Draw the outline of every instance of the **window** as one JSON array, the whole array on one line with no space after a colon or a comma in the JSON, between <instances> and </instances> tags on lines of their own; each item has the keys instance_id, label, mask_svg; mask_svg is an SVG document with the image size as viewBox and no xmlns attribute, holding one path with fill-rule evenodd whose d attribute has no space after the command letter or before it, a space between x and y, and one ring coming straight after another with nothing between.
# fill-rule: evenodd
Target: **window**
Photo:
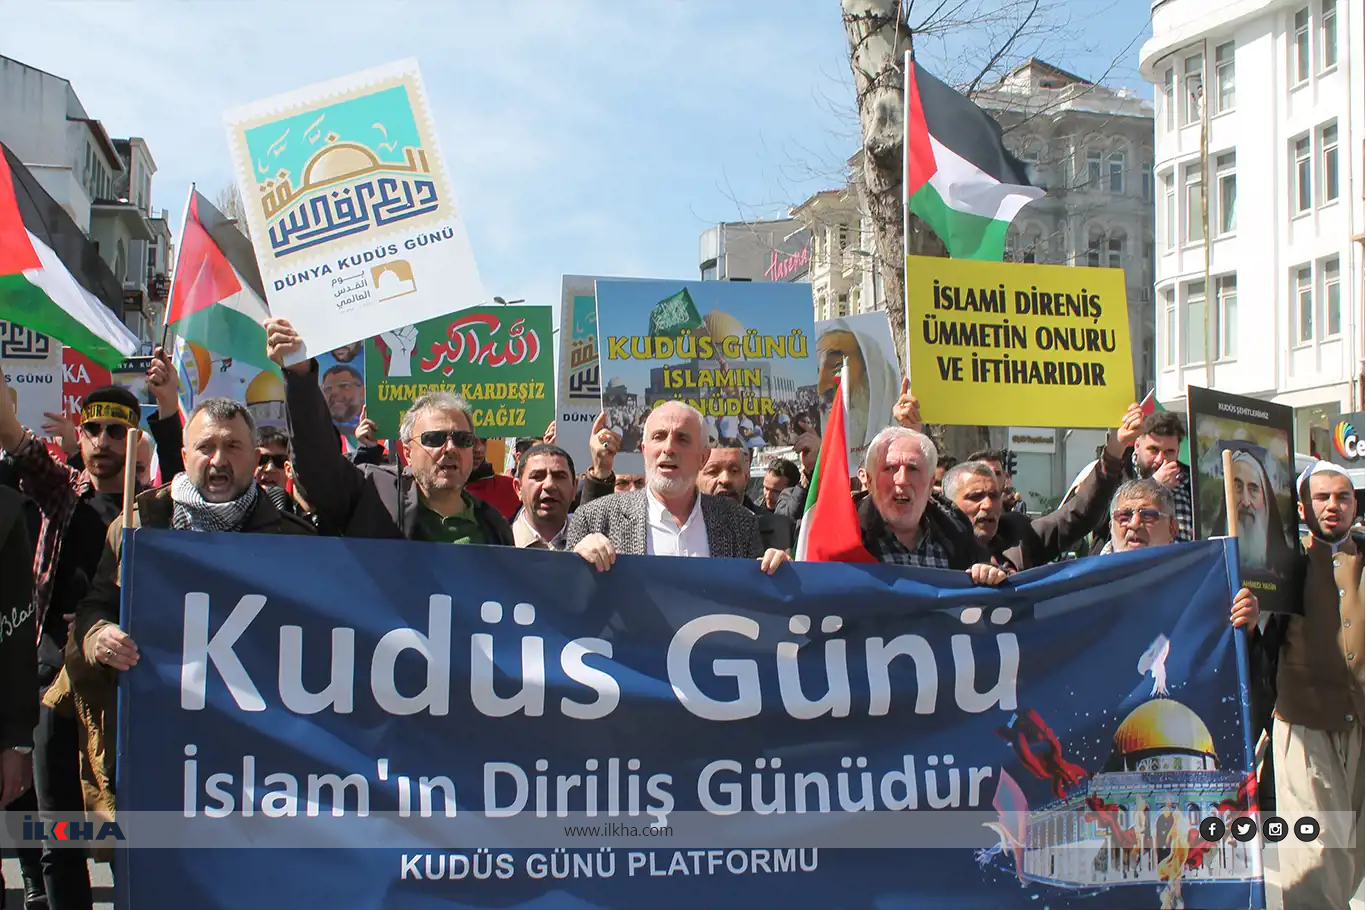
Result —
<instances>
[{"instance_id":1,"label":"window","mask_svg":"<svg viewBox=\"0 0 1366 910\"><path fill-rule=\"evenodd\" d=\"M1341 292L1339 266L1339 261L1336 257L1325 262L1322 269L1323 277L1325 308L1325 336L1335 336L1342 333Z\"/></svg>"},{"instance_id":2,"label":"window","mask_svg":"<svg viewBox=\"0 0 1366 910\"><path fill-rule=\"evenodd\" d=\"M1236 276L1222 276L1215 280L1216 293L1215 322L1215 359L1229 359L1237 356L1237 285Z\"/></svg>"},{"instance_id":3,"label":"window","mask_svg":"<svg viewBox=\"0 0 1366 910\"><path fill-rule=\"evenodd\" d=\"M1217 91L1217 111L1221 113L1232 110L1235 104L1234 57L1235 46L1232 41L1216 48L1215 70Z\"/></svg>"},{"instance_id":4,"label":"window","mask_svg":"<svg viewBox=\"0 0 1366 910\"><path fill-rule=\"evenodd\" d=\"M1186 364L1205 363L1206 355L1205 341L1206 337L1205 314L1205 282L1199 281L1188 284L1186 288L1186 314L1184 338L1185 342L1185 355L1184 360Z\"/></svg>"},{"instance_id":5,"label":"window","mask_svg":"<svg viewBox=\"0 0 1366 910\"><path fill-rule=\"evenodd\" d=\"M1293 82L1297 84L1307 82L1310 72L1309 8L1305 7L1294 14L1293 61Z\"/></svg>"},{"instance_id":6,"label":"window","mask_svg":"<svg viewBox=\"0 0 1366 910\"><path fill-rule=\"evenodd\" d=\"M1184 65L1183 117L1182 126L1197 123L1201 120L1201 109L1203 98L1203 57L1198 55L1185 58Z\"/></svg>"},{"instance_id":7,"label":"window","mask_svg":"<svg viewBox=\"0 0 1366 910\"><path fill-rule=\"evenodd\" d=\"M1297 213L1308 212L1312 206L1313 195L1312 188L1312 163L1309 137L1305 136L1295 140L1294 147L1294 175L1293 179L1294 191L1293 211Z\"/></svg>"},{"instance_id":8,"label":"window","mask_svg":"<svg viewBox=\"0 0 1366 910\"><path fill-rule=\"evenodd\" d=\"M1321 61L1323 70L1328 70L1336 66L1338 57L1336 19L1336 0L1322 0L1321 13L1322 53Z\"/></svg>"},{"instance_id":9,"label":"window","mask_svg":"<svg viewBox=\"0 0 1366 910\"><path fill-rule=\"evenodd\" d=\"M1123 152L1117 152L1110 155L1108 162L1108 190L1114 194L1124 194L1124 176L1126 156Z\"/></svg>"},{"instance_id":10,"label":"window","mask_svg":"<svg viewBox=\"0 0 1366 910\"><path fill-rule=\"evenodd\" d=\"M1161 100L1164 113L1166 129L1170 131L1175 128L1175 111L1174 94L1175 74L1173 69L1169 67L1164 71L1161 92Z\"/></svg>"},{"instance_id":11,"label":"window","mask_svg":"<svg viewBox=\"0 0 1366 910\"><path fill-rule=\"evenodd\" d=\"M1087 156L1087 187L1091 189L1099 189L1101 185L1102 171L1102 154L1099 152L1089 152Z\"/></svg>"},{"instance_id":12,"label":"window","mask_svg":"<svg viewBox=\"0 0 1366 910\"><path fill-rule=\"evenodd\" d=\"M1177 342L1176 329L1176 310L1174 293L1170 288L1161 292L1164 304L1164 330L1163 363L1165 367L1174 367L1176 363L1176 346Z\"/></svg>"},{"instance_id":13,"label":"window","mask_svg":"<svg viewBox=\"0 0 1366 910\"><path fill-rule=\"evenodd\" d=\"M1177 233L1177 212L1175 182L1172 174L1162 176L1163 191L1164 195L1165 247L1170 250L1175 246Z\"/></svg>"},{"instance_id":14,"label":"window","mask_svg":"<svg viewBox=\"0 0 1366 910\"><path fill-rule=\"evenodd\" d=\"M1096 232L1092 232L1088 237L1086 257L1086 265L1089 267L1099 267L1101 263L1101 248L1103 241L1102 235Z\"/></svg>"},{"instance_id":15,"label":"window","mask_svg":"<svg viewBox=\"0 0 1366 910\"><path fill-rule=\"evenodd\" d=\"M1154 256L1155 247L1153 241L1145 241L1143 248L1144 265L1150 266Z\"/></svg>"},{"instance_id":16,"label":"window","mask_svg":"<svg viewBox=\"0 0 1366 910\"><path fill-rule=\"evenodd\" d=\"M842 293L837 296L837 301L836 318L848 315L848 294Z\"/></svg>"},{"instance_id":17,"label":"window","mask_svg":"<svg viewBox=\"0 0 1366 910\"><path fill-rule=\"evenodd\" d=\"M1297 269L1295 275L1295 312L1297 328L1295 337L1298 343L1307 343L1312 341L1314 336L1313 287L1311 268L1305 266Z\"/></svg>"},{"instance_id":18,"label":"window","mask_svg":"<svg viewBox=\"0 0 1366 910\"><path fill-rule=\"evenodd\" d=\"M1121 235L1109 238L1107 245L1107 266L1111 268L1123 268L1123 259L1125 242L1125 238Z\"/></svg>"},{"instance_id":19,"label":"window","mask_svg":"<svg viewBox=\"0 0 1366 910\"><path fill-rule=\"evenodd\" d=\"M1224 235L1232 233L1236 230L1237 219L1236 214L1236 175L1235 168L1236 162L1235 153L1227 153L1216 157L1217 207L1217 235Z\"/></svg>"},{"instance_id":20,"label":"window","mask_svg":"<svg viewBox=\"0 0 1366 910\"><path fill-rule=\"evenodd\" d=\"M1321 166L1320 181L1322 189L1322 199L1325 204L1336 201L1339 194L1339 163L1338 132L1336 122L1323 127L1320 132Z\"/></svg>"},{"instance_id":21,"label":"window","mask_svg":"<svg viewBox=\"0 0 1366 910\"><path fill-rule=\"evenodd\" d=\"M1187 168L1185 174L1185 243L1190 244L1204 242L1204 204L1205 200L1202 175L1198 165Z\"/></svg>"},{"instance_id":22,"label":"window","mask_svg":"<svg viewBox=\"0 0 1366 910\"><path fill-rule=\"evenodd\" d=\"M1141 187L1142 199L1146 202L1152 201L1153 195L1153 184L1154 176L1152 163L1148 162L1143 165L1141 175Z\"/></svg>"}]
</instances>

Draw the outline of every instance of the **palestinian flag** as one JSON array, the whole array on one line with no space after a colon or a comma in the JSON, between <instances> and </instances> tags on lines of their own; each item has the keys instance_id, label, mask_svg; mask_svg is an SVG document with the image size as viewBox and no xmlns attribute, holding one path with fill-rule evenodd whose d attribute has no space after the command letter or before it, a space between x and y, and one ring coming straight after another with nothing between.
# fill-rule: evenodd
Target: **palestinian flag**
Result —
<instances>
[{"instance_id":1,"label":"palestinian flag","mask_svg":"<svg viewBox=\"0 0 1366 910\"><path fill-rule=\"evenodd\" d=\"M864 547L850 485L845 425L846 402L844 384L840 381L823 437L820 452L810 484L796 548L795 560L874 563L878 561Z\"/></svg>"},{"instance_id":2,"label":"palestinian flag","mask_svg":"<svg viewBox=\"0 0 1366 910\"><path fill-rule=\"evenodd\" d=\"M93 245L68 214L47 193L7 146L0 158L0 317L38 333L45 334L80 352L99 365L111 369L136 352L140 341L119 319L113 308L122 306L122 287Z\"/></svg>"},{"instance_id":3,"label":"palestinian flag","mask_svg":"<svg viewBox=\"0 0 1366 910\"><path fill-rule=\"evenodd\" d=\"M1029 185L1024 164L1005 150L1000 125L983 110L917 65L908 51L906 56L904 193L911 212L924 220L946 245L950 258L1002 261L1006 236L1010 223L1024 205L1043 196L1045 191Z\"/></svg>"},{"instance_id":4,"label":"palestinian flag","mask_svg":"<svg viewBox=\"0 0 1366 910\"><path fill-rule=\"evenodd\" d=\"M168 328L184 341L191 342L228 358L278 373L279 368L267 356L264 323L269 317L263 284L251 243L222 212L195 190L191 188L166 317Z\"/></svg>"}]
</instances>

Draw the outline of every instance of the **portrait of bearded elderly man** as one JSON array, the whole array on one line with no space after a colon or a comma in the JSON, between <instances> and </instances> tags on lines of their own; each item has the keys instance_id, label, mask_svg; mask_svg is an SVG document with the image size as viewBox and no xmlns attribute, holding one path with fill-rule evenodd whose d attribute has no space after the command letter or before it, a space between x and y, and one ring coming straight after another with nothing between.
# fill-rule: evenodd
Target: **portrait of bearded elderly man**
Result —
<instances>
[{"instance_id":1,"label":"portrait of bearded elderly man","mask_svg":"<svg viewBox=\"0 0 1366 910\"><path fill-rule=\"evenodd\" d=\"M819 368L818 391L824 408L832 403L837 381L843 370L849 389L849 402L846 418L846 437L850 448L860 453L887 424L886 416L890 413L901 392L901 378L884 313L872 313L851 317L845 317L819 322L816 357Z\"/></svg>"},{"instance_id":2,"label":"portrait of bearded elderly man","mask_svg":"<svg viewBox=\"0 0 1366 910\"><path fill-rule=\"evenodd\" d=\"M1221 441L1210 450L1206 458L1215 460L1205 472L1222 480L1222 454L1225 449L1232 450L1232 475L1237 504L1236 522L1240 566L1245 569L1272 571L1288 566L1293 553L1288 534L1284 515L1277 501L1276 491L1288 488L1288 484L1277 483L1280 472L1268 451L1263 447L1240 441ZM1209 530L1213 536L1226 534L1228 529L1225 501L1220 483L1219 506Z\"/></svg>"}]
</instances>

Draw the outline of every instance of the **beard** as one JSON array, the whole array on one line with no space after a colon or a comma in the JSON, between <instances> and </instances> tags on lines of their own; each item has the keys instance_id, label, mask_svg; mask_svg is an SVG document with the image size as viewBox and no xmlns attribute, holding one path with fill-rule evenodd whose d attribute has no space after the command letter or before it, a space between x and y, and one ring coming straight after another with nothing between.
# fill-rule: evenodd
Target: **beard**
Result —
<instances>
[{"instance_id":1,"label":"beard","mask_svg":"<svg viewBox=\"0 0 1366 910\"><path fill-rule=\"evenodd\" d=\"M195 485L204 500L211 503L226 503L240 498L255 481L253 474L247 474L242 482L237 480L233 471L229 469L225 470L210 467L195 479Z\"/></svg>"},{"instance_id":2,"label":"beard","mask_svg":"<svg viewBox=\"0 0 1366 910\"><path fill-rule=\"evenodd\" d=\"M1249 510L1239 509L1237 522L1240 559L1245 564L1264 567L1267 563L1269 536L1269 517L1266 511Z\"/></svg>"},{"instance_id":3,"label":"beard","mask_svg":"<svg viewBox=\"0 0 1366 910\"><path fill-rule=\"evenodd\" d=\"M695 487L695 481L679 476L667 476L659 474L652 474L648 480L648 485L651 490L661 497L670 497L679 496Z\"/></svg>"},{"instance_id":4,"label":"beard","mask_svg":"<svg viewBox=\"0 0 1366 910\"><path fill-rule=\"evenodd\" d=\"M462 476L457 465L451 464L445 465L433 464L419 471L415 471L414 475L420 490L436 490L441 491L462 489L468 477Z\"/></svg>"}]
</instances>

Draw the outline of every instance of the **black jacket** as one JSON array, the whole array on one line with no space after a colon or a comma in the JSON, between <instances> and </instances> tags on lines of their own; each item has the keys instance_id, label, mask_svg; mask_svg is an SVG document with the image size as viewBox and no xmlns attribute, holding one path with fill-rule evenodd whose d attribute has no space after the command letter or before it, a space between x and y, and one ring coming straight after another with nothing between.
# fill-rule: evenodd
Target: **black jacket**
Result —
<instances>
[{"instance_id":1,"label":"black jacket","mask_svg":"<svg viewBox=\"0 0 1366 910\"><path fill-rule=\"evenodd\" d=\"M38 720L36 633L33 618L33 547L28 530L23 496L11 489L0 487L0 750L18 746L29 747L33 746L33 732Z\"/></svg>"},{"instance_id":2,"label":"black jacket","mask_svg":"<svg viewBox=\"0 0 1366 910\"><path fill-rule=\"evenodd\" d=\"M293 433L295 481L320 519L346 537L414 539L421 505L414 477L404 468L388 465L356 465L336 447L336 435L317 377L318 364L312 360L310 372L302 375L289 370L284 371L288 412ZM515 546L512 531L508 521L495 509L472 495L475 519L486 542L498 545Z\"/></svg>"},{"instance_id":3,"label":"black jacket","mask_svg":"<svg viewBox=\"0 0 1366 910\"><path fill-rule=\"evenodd\" d=\"M1082 540L1107 518L1111 498L1125 477L1122 461L1111 458L1103 453L1096 470L1091 471L1079 485L1073 496L1052 512L1035 519L1017 512L1005 512L1001 517L996 536L991 542L993 562L1002 568L1019 571L1053 562Z\"/></svg>"},{"instance_id":4,"label":"black jacket","mask_svg":"<svg viewBox=\"0 0 1366 910\"><path fill-rule=\"evenodd\" d=\"M794 522L786 516L764 510L747 496L743 503L744 507L754 515L758 522L761 540L765 550L776 549L790 552L796 544L796 536Z\"/></svg>"}]
</instances>

